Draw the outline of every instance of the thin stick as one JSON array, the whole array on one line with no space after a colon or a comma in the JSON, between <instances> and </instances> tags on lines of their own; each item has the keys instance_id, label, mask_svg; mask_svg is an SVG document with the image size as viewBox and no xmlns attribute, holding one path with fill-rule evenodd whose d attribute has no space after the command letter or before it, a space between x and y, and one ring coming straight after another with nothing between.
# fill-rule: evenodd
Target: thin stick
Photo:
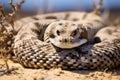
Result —
<instances>
[{"instance_id":1,"label":"thin stick","mask_svg":"<svg viewBox=\"0 0 120 80\"><path fill-rule=\"evenodd\" d=\"M99 0L98 4L97 6L93 0L92 0L92 4L94 9L94 13L99 15L100 13L101 15L101 9L103 5L103 0Z\"/></svg>"},{"instance_id":2,"label":"thin stick","mask_svg":"<svg viewBox=\"0 0 120 80\"><path fill-rule=\"evenodd\" d=\"M15 32L14 27L15 16L17 13L17 12L21 7L21 6L25 1L26 0L21 0L21 2L15 4L14 6L13 1L14 0L10 0L10 2L9 3L12 8L12 12L10 13L5 12L3 3L0 7L0 53L2 57L3 61L4 60L6 67L7 73L9 70L9 66L7 62L8 62L8 53L10 53L12 51L13 47L12 45L14 41ZM13 28L12 32L9 32L6 27L7 26L11 27L10 26Z\"/></svg>"}]
</instances>

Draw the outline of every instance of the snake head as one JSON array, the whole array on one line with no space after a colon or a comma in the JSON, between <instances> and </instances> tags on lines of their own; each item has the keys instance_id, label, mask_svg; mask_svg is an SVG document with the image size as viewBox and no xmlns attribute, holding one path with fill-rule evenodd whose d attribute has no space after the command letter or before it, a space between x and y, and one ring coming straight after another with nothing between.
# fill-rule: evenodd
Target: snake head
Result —
<instances>
[{"instance_id":1,"label":"snake head","mask_svg":"<svg viewBox=\"0 0 120 80\"><path fill-rule=\"evenodd\" d=\"M60 48L69 49L77 47L82 45L86 43L87 41L87 31L85 27L83 25L76 22L64 20L60 20L62 21L57 21L50 24L47 28L45 32L44 39L44 41L50 42L54 45Z\"/></svg>"}]
</instances>

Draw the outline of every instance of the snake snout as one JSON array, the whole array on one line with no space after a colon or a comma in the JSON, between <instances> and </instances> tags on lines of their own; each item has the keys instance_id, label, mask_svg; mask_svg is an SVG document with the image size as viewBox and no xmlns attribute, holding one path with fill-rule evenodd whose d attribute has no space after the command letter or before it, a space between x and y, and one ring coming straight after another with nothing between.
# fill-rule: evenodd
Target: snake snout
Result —
<instances>
[{"instance_id":1,"label":"snake snout","mask_svg":"<svg viewBox=\"0 0 120 80\"><path fill-rule=\"evenodd\" d=\"M59 42L66 43L71 43L75 40L74 39L70 37L66 37L65 39L65 37L61 39L60 38Z\"/></svg>"},{"instance_id":2,"label":"snake snout","mask_svg":"<svg viewBox=\"0 0 120 80\"><path fill-rule=\"evenodd\" d=\"M59 42L67 43L68 41L65 37L64 39L60 39Z\"/></svg>"}]
</instances>

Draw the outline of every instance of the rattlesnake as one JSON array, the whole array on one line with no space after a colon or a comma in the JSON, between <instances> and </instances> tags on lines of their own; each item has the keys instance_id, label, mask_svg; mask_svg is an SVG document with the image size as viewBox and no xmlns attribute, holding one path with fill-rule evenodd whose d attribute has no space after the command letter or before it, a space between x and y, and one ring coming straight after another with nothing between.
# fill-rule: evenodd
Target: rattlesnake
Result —
<instances>
[{"instance_id":1,"label":"rattlesnake","mask_svg":"<svg viewBox=\"0 0 120 80\"><path fill-rule=\"evenodd\" d=\"M79 12L64 12L62 13L52 13L43 15L39 15L22 19L18 21L16 21L15 26L21 26L17 29L18 33L15 38L14 45L14 53L19 63L21 63L24 67L35 68L48 68L46 69L54 68L73 69L94 69L99 68L101 69L117 67L120 63L120 36L118 35L115 38L109 39L103 36L102 39L101 38L101 34L105 35L101 32L105 32L107 35L106 31L110 28L103 30L106 25L103 18L98 15L93 13ZM93 36L100 37L101 41L102 42L94 44L94 38ZM117 29L112 32L115 32L120 27L113 27ZM120 33L119 29L116 33L117 34L120 34ZM65 45L67 45L68 46L63 45L68 42L70 43ZM61 32L57 32L57 30L61 30ZM30 23L25 23L27 22L28 19ZM82 40L81 41L83 42L76 42L78 41ZM62 43L57 43L59 41ZM102 29L99 31L97 30ZM64 44L60 44L63 43L64 41ZM89 41L88 42L88 43L85 42ZM25 22L24 24L22 23ZM117 35L112 35L115 36ZM55 39L56 36L56 41ZM53 40L50 39L52 38Z\"/></svg>"}]
</instances>

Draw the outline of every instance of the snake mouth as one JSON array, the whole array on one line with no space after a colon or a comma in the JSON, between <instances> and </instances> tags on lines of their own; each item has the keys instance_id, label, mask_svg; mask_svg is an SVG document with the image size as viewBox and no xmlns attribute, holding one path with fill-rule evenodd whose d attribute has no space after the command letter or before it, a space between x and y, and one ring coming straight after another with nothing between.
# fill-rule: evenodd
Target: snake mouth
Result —
<instances>
[{"instance_id":1,"label":"snake mouth","mask_svg":"<svg viewBox=\"0 0 120 80\"><path fill-rule=\"evenodd\" d=\"M87 43L87 39L81 39L76 41L72 43L68 42L64 42L63 44L63 42L55 41L54 39L50 39L50 42L55 46L59 48L65 49L69 49L77 47L82 45L86 43Z\"/></svg>"}]
</instances>

